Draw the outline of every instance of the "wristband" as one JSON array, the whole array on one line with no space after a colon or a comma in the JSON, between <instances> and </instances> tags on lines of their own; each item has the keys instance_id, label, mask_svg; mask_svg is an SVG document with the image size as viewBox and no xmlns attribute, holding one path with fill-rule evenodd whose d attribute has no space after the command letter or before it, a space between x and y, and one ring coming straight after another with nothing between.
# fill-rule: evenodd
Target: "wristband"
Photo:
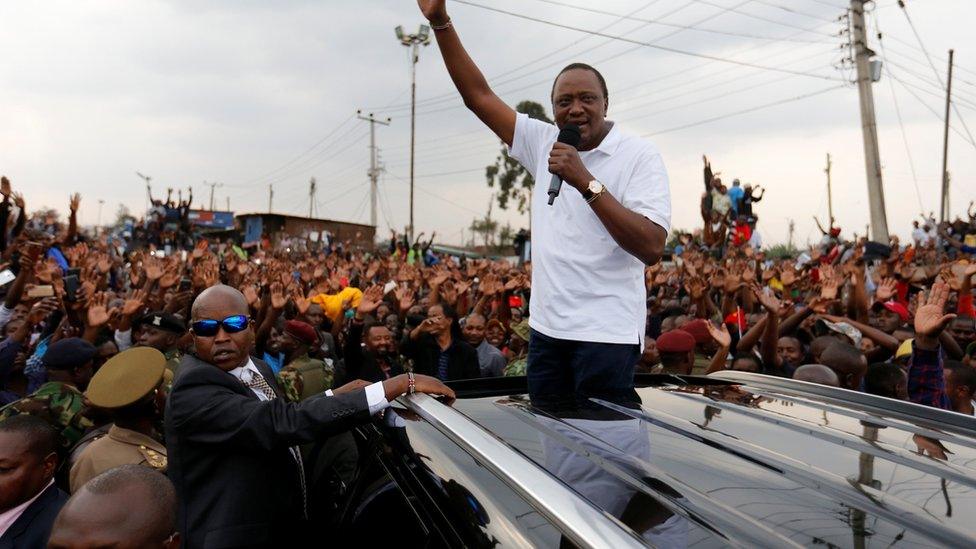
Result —
<instances>
[{"instance_id":1,"label":"wristband","mask_svg":"<svg viewBox=\"0 0 976 549\"><path fill-rule=\"evenodd\" d=\"M416 392L416 387L415 380L413 372L407 372L408 382L408 386L407 395L412 394Z\"/></svg>"},{"instance_id":2,"label":"wristband","mask_svg":"<svg viewBox=\"0 0 976 549\"><path fill-rule=\"evenodd\" d=\"M437 25L431 24L431 29L435 31L439 31L448 29L448 28L452 27L452 22L450 18L442 25Z\"/></svg>"}]
</instances>

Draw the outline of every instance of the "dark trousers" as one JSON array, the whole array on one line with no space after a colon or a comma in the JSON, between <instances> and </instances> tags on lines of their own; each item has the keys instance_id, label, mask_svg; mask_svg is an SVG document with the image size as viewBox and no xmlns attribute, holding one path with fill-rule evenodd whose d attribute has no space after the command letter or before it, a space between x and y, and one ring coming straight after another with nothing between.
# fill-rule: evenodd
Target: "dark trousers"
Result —
<instances>
[{"instance_id":1,"label":"dark trousers","mask_svg":"<svg viewBox=\"0 0 976 549\"><path fill-rule=\"evenodd\" d=\"M640 356L640 344L621 344L585 342L552 338L531 329L527 362L527 378L529 394L533 404L545 406L576 405L584 404L591 397L618 402L635 400L636 396L634 389L634 370Z\"/></svg>"}]
</instances>

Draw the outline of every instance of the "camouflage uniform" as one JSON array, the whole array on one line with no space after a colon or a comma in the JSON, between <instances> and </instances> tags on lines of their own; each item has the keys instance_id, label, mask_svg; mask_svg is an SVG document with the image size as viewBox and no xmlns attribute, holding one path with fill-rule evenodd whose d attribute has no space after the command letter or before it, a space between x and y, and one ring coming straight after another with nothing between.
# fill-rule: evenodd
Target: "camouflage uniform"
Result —
<instances>
[{"instance_id":1,"label":"camouflage uniform","mask_svg":"<svg viewBox=\"0 0 976 549\"><path fill-rule=\"evenodd\" d=\"M278 381L282 387L288 400L293 402L297 402L331 388L334 374L334 370L332 366L320 360L312 359L306 354L284 366L277 375Z\"/></svg>"},{"instance_id":2,"label":"camouflage uniform","mask_svg":"<svg viewBox=\"0 0 976 549\"><path fill-rule=\"evenodd\" d=\"M53 426L61 433L63 446L68 450L80 440L87 430L94 426L91 420L85 416L86 409L83 394L71 385L60 382L49 382L44 384L33 393L0 409L0 421L21 414L28 414L42 418Z\"/></svg>"}]
</instances>

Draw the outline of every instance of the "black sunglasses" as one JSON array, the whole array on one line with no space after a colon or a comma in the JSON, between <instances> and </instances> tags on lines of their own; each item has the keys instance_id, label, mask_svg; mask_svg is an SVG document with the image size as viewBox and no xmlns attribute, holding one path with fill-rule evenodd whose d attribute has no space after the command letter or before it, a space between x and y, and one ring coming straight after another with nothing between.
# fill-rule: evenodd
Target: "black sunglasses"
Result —
<instances>
[{"instance_id":1,"label":"black sunglasses","mask_svg":"<svg viewBox=\"0 0 976 549\"><path fill-rule=\"evenodd\" d=\"M190 324L194 335L205 337L211 337L217 335L221 325L226 333L237 333L242 331L248 327L249 319L248 315L233 315L222 320L206 319L195 321Z\"/></svg>"}]
</instances>

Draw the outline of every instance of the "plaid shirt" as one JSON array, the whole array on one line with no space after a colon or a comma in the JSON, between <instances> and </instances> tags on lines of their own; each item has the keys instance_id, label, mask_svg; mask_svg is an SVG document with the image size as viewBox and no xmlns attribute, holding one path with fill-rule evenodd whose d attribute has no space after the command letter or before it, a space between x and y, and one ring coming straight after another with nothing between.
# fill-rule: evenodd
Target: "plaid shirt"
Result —
<instances>
[{"instance_id":1,"label":"plaid shirt","mask_svg":"<svg viewBox=\"0 0 976 549\"><path fill-rule=\"evenodd\" d=\"M951 406L945 387L941 346L935 350L926 350L917 348L914 341L912 347L912 354L908 363L908 393L910 401L920 404L950 410Z\"/></svg>"}]
</instances>

